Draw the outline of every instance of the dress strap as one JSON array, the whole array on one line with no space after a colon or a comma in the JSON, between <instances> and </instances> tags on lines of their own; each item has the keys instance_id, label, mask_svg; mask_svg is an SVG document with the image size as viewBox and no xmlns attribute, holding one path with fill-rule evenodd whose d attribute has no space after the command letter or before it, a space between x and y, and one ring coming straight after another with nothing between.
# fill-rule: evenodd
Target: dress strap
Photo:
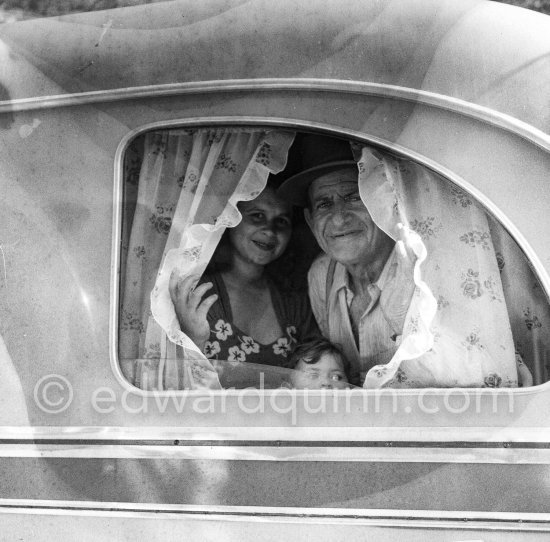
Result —
<instances>
[{"instance_id":1,"label":"dress strap","mask_svg":"<svg viewBox=\"0 0 550 542\"><path fill-rule=\"evenodd\" d=\"M208 315L209 322L210 321L216 322L219 318L229 322L233 321L232 311L228 294L224 281L220 273L213 273L202 277L201 282L213 282L213 287L212 291L207 292L207 296L215 293L218 295L218 299L211 308Z\"/></svg>"},{"instance_id":2,"label":"dress strap","mask_svg":"<svg viewBox=\"0 0 550 542\"><path fill-rule=\"evenodd\" d=\"M328 266L326 278L325 301L325 309L327 316L327 324L330 327L328 315L329 315L330 293L332 287L334 276L335 269L336 265L336 260L331 259Z\"/></svg>"}]
</instances>

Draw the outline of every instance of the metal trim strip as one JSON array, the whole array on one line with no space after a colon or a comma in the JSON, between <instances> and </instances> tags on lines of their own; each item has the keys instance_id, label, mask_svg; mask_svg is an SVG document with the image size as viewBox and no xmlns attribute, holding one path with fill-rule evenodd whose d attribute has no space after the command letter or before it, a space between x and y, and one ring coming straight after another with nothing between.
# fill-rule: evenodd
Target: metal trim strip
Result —
<instances>
[{"instance_id":1,"label":"metal trim strip","mask_svg":"<svg viewBox=\"0 0 550 542\"><path fill-rule=\"evenodd\" d=\"M395 527L472 530L476 529L530 532L550 532L550 514L536 513L487 512L467 511L425 510L346 509L338 508L307 508L210 505L206 507L189 505L144 503L81 501L65 501L22 499L0 499L0 514L11 513L54 515L75 515L147 518L153 516L160 519L170 518L215 520L222 521L245 521L262 522L352 524Z\"/></svg>"},{"instance_id":2,"label":"metal trim strip","mask_svg":"<svg viewBox=\"0 0 550 542\"><path fill-rule=\"evenodd\" d=\"M0 446L28 445L44 447L59 446L68 448L76 446L86 446L91 448L108 446L113 447L123 446L130 447L186 447L253 448L323 448L417 448L422 447L440 449L450 448L463 449L546 449L550 450L550 442L516 442L502 441L498 442L436 441L379 441L367 440L363 441L355 440L340 441L278 440L220 440L216 439L208 440L156 440L151 439L129 440L72 438L60 439L34 438L36 439L0 439Z\"/></svg>"},{"instance_id":3,"label":"metal trim strip","mask_svg":"<svg viewBox=\"0 0 550 542\"><path fill-rule=\"evenodd\" d=\"M116 443L102 444L82 442L73 444L46 444L38 441L30 444L0 444L0 458L33 458L106 459L121 459L134 460L139 459L156 460L181 459L188 460L298 462L333 463L388 463L473 464L550 465L550 447L519 447L503 446L487 447L481 446L443 447L436 444L433 448L430 443L421 447L415 447L415 443L405 446L382 442L349 447L332 444L328 446L321 442L304 446L300 443L281 446L275 444L259 445L255 442L248 445L233 445L202 443L169 444L153 443Z\"/></svg>"},{"instance_id":4,"label":"metal trim strip","mask_svg":"<svg viewBox=\"0 0 550 542\"><path fill-rule=\"evenodd\" d=\"M538 447L545 447L550 444L550 427L502 427L404 426L378 427L374 426L348 427L331 427L329 433L325 426L213 426L209 427L169 426L138 426L42 426L28 427L0 426L0 435L2 443L13 443L17 441L36 442L54 441L61 443L69 441L87 442L92 441L109 443L116 442L129 442L162 441L179 444L201 442L229 442L244 446L247 442L254 441L261 445L271 442L277 444L282 442L323 443L340 445L344 442L375 443L379 442L414 443L418 446L429 445L435 443L456 445L461 442L466 448L470 445L489 446L493 444L520 447L528 443ZM461 438L456 437L459 429Z\"/></svg>"},{"instance_id":5,"label":"metal trim strip","mask_svg":"<svg viewBox=\"0 0 550 542\"><path fill-rule=\"evenodd\" d=\"M218 92L267 91L296 91L300 90L350 93L412 101L458 113L481 120L498 127L515 133L550 152L550 135L514 117L465 100L428 91L388 84L334 79L304 78L264 78L262 79L233 79L212 81L188 82L132 87L9 100L0 101L0 113L12 111L25 111L111 102L141 98L170 96L186 94L200 94Z\"/></svg>"}]
</instances>

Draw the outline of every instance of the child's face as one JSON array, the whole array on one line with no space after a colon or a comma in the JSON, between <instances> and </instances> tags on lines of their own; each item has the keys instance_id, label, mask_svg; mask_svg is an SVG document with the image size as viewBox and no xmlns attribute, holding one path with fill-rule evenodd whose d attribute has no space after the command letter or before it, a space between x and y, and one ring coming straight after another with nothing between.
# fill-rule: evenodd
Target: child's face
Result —
<instances>
[{"instance_id":1,"label":"child's face","mask_svg":"<svg viewBox=\"0 0 550 542\"><path fill-rule=\"evenodd\" d=\"M327 352L322 354L317 363L306 363L301 360L298 362L292 375L292 384L294 388L307 389L341 389L345 388L348 381L344 369L343 361L339 355Z\"/></svg>"}]
</instances>

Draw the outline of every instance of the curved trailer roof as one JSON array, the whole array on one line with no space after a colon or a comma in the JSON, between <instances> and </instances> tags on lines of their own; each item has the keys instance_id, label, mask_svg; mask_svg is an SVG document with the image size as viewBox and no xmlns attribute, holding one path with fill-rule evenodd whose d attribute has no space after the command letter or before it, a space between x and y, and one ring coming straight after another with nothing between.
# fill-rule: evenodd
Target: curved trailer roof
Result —
<instances>
[{"instance_id":1,"label":"curved trailer roof","mask_svg":"<svg viewBox=\"0 0 550 542\"><path fill-rule=\"evenodd\" d=\"M461 102L493 110L531 127L544 142L550 130L550 111L547 91L550 86L550 17L526 10L483 0L417 0L411 3L398 0L349 0L343 5L340 0L318 0L308 1L234 0L195 2L178 0L128 8L7 24L0 27L4 71L0 78L5 106L12 99L11 108L32 107L28 100L84 92L87 99L110 99L103 92L116 90L120 98L141 92L176 93L208 82L236 88L251 81L268 88L325 87L331 83L343 88L411 98L435 99L459 107ZM49 104L63 103L54 99Z\"/></svg>"},{"instance_id":2,"label":"curved trailer roof","mask_svg":"<svg viewBox=\"0 0 550 542\"><path fill-rule=\"evenodd\" d=\"M261 419L238 410L237 396L223 396L226 414L198 412L169 403L166 412L138 412L123 408L123 388L108 368L112 287L117 270L110 248L120 240L113 233L113 191L124 143L145 127L205 122L223 117L235 122L280 120L282 125L321 127L346 135L384 138L444 166L473 185L499 208L527 239L550 270L550 247L539 231L548 224L548 112L550 18L527 11L480 0L316 0L194 1L188 0L0 26L0 103L2 207L10 287L3 290L5 338L21 381L31 426L14 418L14 386L6 386L9 408L2 409L2 424L22 425L4 433L2 472L4 495L45 500L33 502L35 512L65 504L64 513L100 516L76 527L102 535L117 506L128 518L124 532L134 533L138 506L161 519L139 534L176 529L173 513L219 512L229 518L223 526L248 517L265 539L268 528L257 521L258 508L286 518L307 535L362 539L368 522L397 523L431 528L450 517L480 521L489 518L499 540L521 519L521 529L537 529L548 500L548 386L513 391L513 412L506 395L483 389L467 413L419 411L416 392L399 394L396 412L389 396L379 414L369 415L355 407L344 416L331 415L321 419L301 410L298 425L291 426L291 414L269 406ZM67 410L50 417L37 407L34 385L47 372L63 374L74 386L76 400ZM24 522L16 515L10 529L19 533L26 525L48 534L67 525L51 516L30 515L23 501ZM107 385L117 392L117 408L109 414L92 409L88 394ZM426 404L440 406L447 396L431 389ZM359 520L326 515L339 506ZM367 509L387 508L376 516Z\"/></svg>"}]
</instances>

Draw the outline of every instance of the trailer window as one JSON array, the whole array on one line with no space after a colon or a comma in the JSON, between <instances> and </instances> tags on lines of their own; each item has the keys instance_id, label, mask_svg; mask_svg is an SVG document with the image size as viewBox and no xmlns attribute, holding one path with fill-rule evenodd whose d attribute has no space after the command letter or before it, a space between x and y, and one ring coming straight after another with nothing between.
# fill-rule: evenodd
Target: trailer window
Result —
<instances>
[{"instance_id":1,"label":"trailer window","mask_svg":"<svg viewBox=\"0 0 550 542\"><path fill-rule=\"evenodd\" d=\"M243 387L372 387L413 388L436 387L517 387L547 381L545 328L550 324L548 302L522 251L499 223L465 190L417 163L363 143L265 128L203 128L153 131L134 139L125 154L118 347L120 368L130 382L141 389L187 389ZM262 279L253 290L236 290L230 278L238 260L241 269L261 269ZM378 266L363 266L376 274L362 292L351 259L360 253L362 263L379 260ZM334 347L334 376L321 383L323 348ZM254 260L252 267L241 263L244 256ZM261 297L269 284L267 302ZM255 252L249 252L246 243L253 243Z\"/></svg>"}]
</instances>

